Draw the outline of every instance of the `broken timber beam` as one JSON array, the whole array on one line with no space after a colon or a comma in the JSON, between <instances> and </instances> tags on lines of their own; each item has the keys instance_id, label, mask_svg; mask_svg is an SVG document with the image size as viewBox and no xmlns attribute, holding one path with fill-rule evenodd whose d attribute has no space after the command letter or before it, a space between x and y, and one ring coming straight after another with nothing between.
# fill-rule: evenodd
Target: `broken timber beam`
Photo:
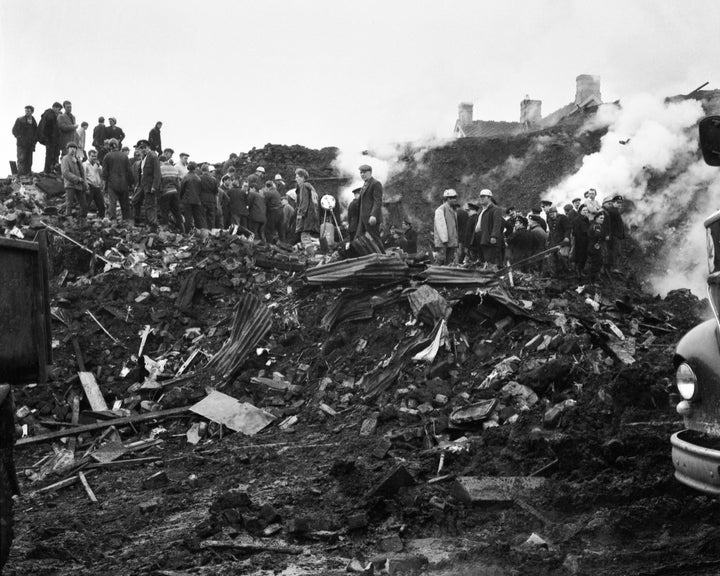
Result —
<instances>
[{"instance_id":1,"label":"broken timber beam","mask_svg":"<svg viewBox=\"0 0 720 576\"><path fill-rule=\"evenodd\" d=\"M65 428L61 430L24 438L17 440L16 446L28 445L58 438L70 436L93 431L113 426L117 427L146 421L155 420L176 415L184 414L190 410L191 406L187 406L146 413L128 417L118 418L72 428Z\"/></svg>"}]
</instances>

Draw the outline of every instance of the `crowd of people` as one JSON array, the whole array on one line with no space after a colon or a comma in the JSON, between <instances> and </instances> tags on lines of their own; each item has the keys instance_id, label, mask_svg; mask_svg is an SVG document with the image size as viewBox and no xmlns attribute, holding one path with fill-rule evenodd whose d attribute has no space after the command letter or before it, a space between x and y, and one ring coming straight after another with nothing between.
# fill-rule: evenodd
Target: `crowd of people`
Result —
<instances>
[{"instance_id":1,"label":"crowd of people","mask_svg":"<svg viewBox=\"0 0 720 576\"><path fill-rule=\"evenodd\" d=\"M17 119L12 131L17 141L17 165L20 178L29 174L37 141L46 147L44 173L61 173L66 193L65 214L70 217L75 209L81 225L92 206L99 218L157 229L162 226L184 234L199 229L235 227L236 232L271 242L300 243L308 251L323 237L332 244L340 232L326 221L308 172L300 166L294 170L295 189L289 190L281 173L267 180L264 167L258 165L252 174L242 175L237 170L237 154L232 154L223 164L196 163L183 151L175 162L175 150L161 145L162 122L157 122L146 138L137 141L131 158L129 147L123 145L125 135L115 119L100 117L92 133L92 148L86 150L87 122L77 124L70 101L56 102L35 123L33 106L25 106L25 115ZM434 212L435 262L446 265L475 264L498 268L511 264L522 271L547 271L560 277L573 273L580 279L596 280L602 271L614 271L620 263L626 234L621 213L623 198L617 194L598 203L596 190L590 189L564 206L561 214L547 199L524 214L513 207L501 210L492 191L484 188L461 208L456 190L448 189L443 192L443 202ZM348 204L342 238L352 241L364 237L379 245L396 244L410 254L418 253L418 235L409 219L404 221L401 230L388 235L382 224L383 186L373 175L370 164L358 167L363 185L353 191L353 200Z\"/></svg>"},{"instance_id":2,"label":"crowd of people","mask_svg":"<svg viewBox=\"0 0 720 576\"><path fill-rule=\"evenodd\" d=\"M60 174L65 190L65 216L71 218L75 213L82 226L91 208L101 218L133 226L142 225L154 230L164 227L180 233L189 233L197 229L234 228L239 233L270 242L300 243L308 250L317 244L326 222L322 222L318 193L309 181L309 173L301 166L294 170L295 188L289 189L281 173L268 180L263 166L257 166L252 174L242 176L236 168L238 157L234 153L221 165L191 162L189 153L181 152L175 161L175 150L162 146L161 134L162 122L157 122L145 139L137 140L131 157L130 147L122 145L126 136L114 117L109 119L109 126L101 116L92 134L92 148L86 149L87 122L77 124L70 101L56 102L44 112L39 123L35 123L33 106L25 106L25 115L16 120L12 131L17 141L17 170L19 178L26 178L31 172L33 154L37 141L46 147L44 174ZM348 211L349 240L367 233L379 238L382 219L382 184L372 177L372 169L368 164L358 167L363 184L357 191ZM335 236L334 227L329 235Z\"/></svg>"},{"instance_id":3,"label":"crowd of people","mask_svg":"<svg viewBox=\"0 0 720 576\"><path fill-rule=\"evenodd\" d=\"M484 189L461 208L455 189L444 190L442 203L434 212L434 234L436 261L440 264L478 263L487 267L498 268L511 265L523 271L548 272L561 278L574 273L578 280L596 281L602 272L615 272L622 263L626 231L621 212L624 200L621 195L608 196L598 203L596 190L592 188L584 192L584 198L575 198L563 206L561 214L551 201L545 200L525 214L512 207L504 210L498 206L492 190Z\"/></svg>"}]
</instances>

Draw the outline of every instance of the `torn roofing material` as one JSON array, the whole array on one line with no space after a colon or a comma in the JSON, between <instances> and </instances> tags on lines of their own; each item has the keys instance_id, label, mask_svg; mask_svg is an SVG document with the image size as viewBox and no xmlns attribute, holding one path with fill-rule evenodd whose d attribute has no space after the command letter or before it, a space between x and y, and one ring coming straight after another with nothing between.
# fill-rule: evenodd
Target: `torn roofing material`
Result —
<instances>
[{"instance_id":1,"label":"torn roofing material","mask_svg":"<svg viewBox=\"0 0 720 576\"><path fill-rule=\"evenodd\" d=\"M309 284L318 284L340 286L349 286L361 283L372 284L385 283L409 276L409 267L403 260L393 255L370 254L365 256L339 261L317 266L306 271L306 279Z\"/></svg>"},{"instance_id":2,"label":"torn roofing material","mask_svg":"<svg viewBox=\"0 0 720 576\"><path fill-rule=\"evenodd\" d=\"M234 377L239 371L243 364L245 358L249 352L270 330L272 326L272 314L262 302L255 296L251 294L243 294L235 307L235 313L231 335L221 348L209 362L208 367L213 369L227 379Z\"/></svg>"},{"instance_id":3,"label":"torn roofing material","mask_svg":"<svg viewBox=\"0 0 720 576\"><path fill-rule=\"evenodd\" d=\"M450 284L461 285L477 285L487 287L495 286L499 284L499 280L495 271L490 270L470 269L445 266L429 266L420 276L429 284L441 284L446 285Z\"/></svg>"}]
</instances>

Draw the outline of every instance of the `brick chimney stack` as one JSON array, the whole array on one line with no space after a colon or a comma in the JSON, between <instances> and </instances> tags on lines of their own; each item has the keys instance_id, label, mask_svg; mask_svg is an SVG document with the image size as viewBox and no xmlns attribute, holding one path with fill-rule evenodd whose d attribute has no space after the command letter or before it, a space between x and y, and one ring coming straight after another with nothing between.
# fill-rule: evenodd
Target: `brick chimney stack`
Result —
<instances>
[{"instance_id":1,"label":"brick chimney stack","mask_svg":"<svg viewBox=\"0 0 720 576\"><path fill-rule=\"evenodd\" d=\"M583 74L576 77L576 89L575 104L579 106L591 96L595 96L598 101L602 102L600 87L600 76Z\"/></svg>"},{"instance_id":2,"label":"brick chimney stack","mask_svg":"<svg viewBox=\"0 0 720 576\"><path fill-rule=\"evenodd\" d=\"M469 102L461 102L458 107L458 119L460 124L463 125L470 124L473 120L473 104Z\"/></svg>"},{"instance_id":3,"label":"brick chimney stack","mask_svg":"<svg viewBox=\"0 0 720 576\"><path fill-rule=\"evenodd\" d=\"M521 101L520 106L520 123L526 128L530 128L539 125L541 118L541 112L542 100L533 100L526 96L524 100Z\"/></svg>"}]
</instances>

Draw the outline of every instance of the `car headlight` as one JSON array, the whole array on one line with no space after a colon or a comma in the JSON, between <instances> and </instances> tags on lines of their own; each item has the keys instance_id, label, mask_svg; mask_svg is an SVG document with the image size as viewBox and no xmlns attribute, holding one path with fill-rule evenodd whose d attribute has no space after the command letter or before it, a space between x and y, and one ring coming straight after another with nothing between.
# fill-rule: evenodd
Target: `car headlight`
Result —
<instances>
[{"instance_id":1,"label":"car headlight","mask_svg":"<svg viewBox=\"0 0 720 576\"><path fill-rule=\"evenodd\" d=\"M690 400L694 398L697 392L697 378L691 367L687 363L683 363L678 366L676 373L676 385L681 396L686 400Z\"/></svg>"}]
</instances>

